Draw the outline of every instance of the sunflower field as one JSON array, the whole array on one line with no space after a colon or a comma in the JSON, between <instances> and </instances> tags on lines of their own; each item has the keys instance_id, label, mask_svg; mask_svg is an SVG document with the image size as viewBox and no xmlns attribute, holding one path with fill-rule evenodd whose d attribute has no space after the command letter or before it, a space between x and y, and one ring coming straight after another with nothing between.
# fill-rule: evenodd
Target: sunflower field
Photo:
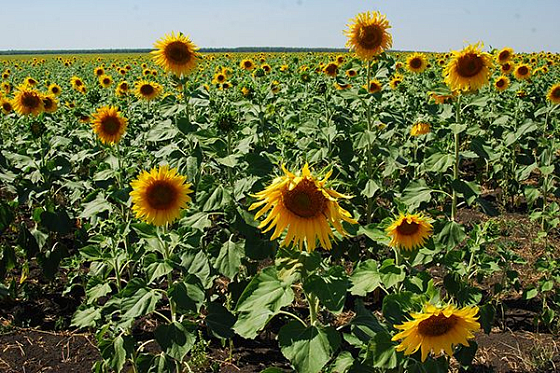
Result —
<instances>
[{"instance_id":1,"label":"sunflower field","mask_svg":"<svg viewBox=\"0 0 560 373\"><path fill-rule=\"evenodd\" d=\"M365 12L348 22L348 53L200 53L193 40L181 33L169 33L156 42L152 54L28 56L0 58L0 370L4 372L41 371L46 366L61 372L397 372L555 372L559 369L560 285L560 120L560 57L552 53L519 54L507 47L486 51L481 43L448 53L393 52L390 22L378 12ZM66 344L55 341L56 360L23 337L42 332L41 343L62 335ZM79 337L88 340L75 349Z\"/></svg>"}]
</instances>

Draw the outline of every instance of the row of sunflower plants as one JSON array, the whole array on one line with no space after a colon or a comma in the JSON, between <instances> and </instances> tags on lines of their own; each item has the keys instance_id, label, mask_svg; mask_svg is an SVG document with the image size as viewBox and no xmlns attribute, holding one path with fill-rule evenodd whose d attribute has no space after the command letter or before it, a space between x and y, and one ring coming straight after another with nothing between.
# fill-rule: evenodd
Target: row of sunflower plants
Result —
<instances>
[{"instance_id":1,"label":"row of sunflower plants","mask_svg":"<svg viewBox=\"0 0 560 373\"><path fill-rule=\"evenodd\" d=\"M494 69L491 56L475 44L455 53L429 63L419 52L406 58L410 74L398 76L398 56L385 52L392 44L387 18L376 12L359 14L345 31L356 58L342 56L323 64L324 55L301 55L293 59L294 68L283 64L277 72L264 62L258 69L249 57L235 64L228 57L203 60L188 37L173 33L157 41L153 68L133 63L116 69L121 75L135 74L134 99L125 80L113 90L108 68L65 61L79 71L90 70L95 74L81 78L71 69L60 70L60 77L70 85L47 84L50 96L63 89L72 100L57 110L31 82L17 90L13 102L17 113L2 137L1 180L18 200L2 206L2 231L14 227L12 210L26 208L32 211L32 224L19 223L17 246L4 246L0 266L2 277L23 261L20 279L12 278L8 291L16 299L29 261L36 257L48 277L55 276L61 263L71 275L68 289L84 288L84 302L72 319L72 326L94 330L102 357L94 371L193 371L204 368L195 355L215 337L233 354L236 344L274 332L282 353L299 372L395 370L417 372L448 371L451 356L467 367L476 355L475 331L490 332L498 303L492 296L512 287L526 298L542 297L544 320L553 325L559 301L553 287L559 280L555 261L538 261L543 276L536 287L524 289L516 270L505 266L523 261L505 248L489 253L496 245L490 222L467 229L458 221L459 208L476 205L489 215L500 212L482 196L482 186L497 181L503 199L525 197L542 229L543 240L558 224L556 156L558 144L552 136L558 131L554 85L546 102L543 94L556 76L515 81L510 88L525 91L523 98L504 91L504 67L512 57L498 55L499 69ZM493 295L482 291L475 283L502 271L504 279ZM40 65L32 64L22 74L41 74ZM497 83L495 91L486 88L494 75ZM165 86L175 92L161 98ZM149 333L139 332L151 324Z\"/></svg>"}]
</instances>

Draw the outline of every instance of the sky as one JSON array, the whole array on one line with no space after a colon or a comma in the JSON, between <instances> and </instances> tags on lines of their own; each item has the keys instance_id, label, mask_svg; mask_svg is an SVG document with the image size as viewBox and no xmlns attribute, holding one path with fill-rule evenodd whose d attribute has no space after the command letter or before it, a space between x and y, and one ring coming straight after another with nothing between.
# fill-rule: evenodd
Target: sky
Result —
<instances>
[{"instance_id":1,"label":"sky","mask_svg":"<svg viewBox=\"0 0 560 373\"><path fill-rule=\"evenodd\" d=\"M243 46L262 47L333 47L344 48L347 39L342 33L351 18L360 12L377 10L386 15L392 27L393 50L444 51L460 49L467 44L482 41L487 49L509 46L517 52L560 51L560 0L378 0L198 0L98 0L94 1L72 0L3 0L2 5L2 20L0 24L0 50L89 49L152 48L155 41L170 31L180 31L191 36L194 43L200 47L239 47Z\"/></svg>"}]
</instances>

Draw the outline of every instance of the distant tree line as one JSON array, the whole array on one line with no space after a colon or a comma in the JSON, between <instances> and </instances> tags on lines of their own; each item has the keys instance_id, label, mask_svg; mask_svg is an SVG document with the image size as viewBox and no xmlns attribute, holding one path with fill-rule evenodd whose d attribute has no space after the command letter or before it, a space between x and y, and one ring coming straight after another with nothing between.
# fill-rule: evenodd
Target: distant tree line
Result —
<instances>
[{"instance_id":1,"label":"distant tree line","mask_svg":"<svg viewBox=\"0 0 560 373\"><path fill-rule=\"evenodd\" d=\"M129 54L147 53L154 49L148 49L141 48L137 49L88 49L66 50L10 50L0 51L0 55L42 55L53 54L60 55L83 54ZM297 47L237 47L235 48L201 48L199 51L203 53L226 53L231 52L252 53L265 52L267 53L280 52L345 52L349 49L341 48L319 48Z\"/></svg>"}]
</instances>

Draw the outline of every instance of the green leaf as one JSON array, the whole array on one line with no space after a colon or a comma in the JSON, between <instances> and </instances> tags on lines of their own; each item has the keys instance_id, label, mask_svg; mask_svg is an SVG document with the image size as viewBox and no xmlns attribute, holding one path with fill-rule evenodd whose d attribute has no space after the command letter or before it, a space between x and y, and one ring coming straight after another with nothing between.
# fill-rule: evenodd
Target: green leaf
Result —
<instances>
[{"instance_id":1,"label":"green leaf","mask_svg":"<svg viewBox=\"0 0 560 373\"><path fill-rule=\"evenodd\" d=\"M466 200L467 204L471 205L474 201L480 194L480 186L473 182L458 180L453 180L451 184L453 189Z\"/></svg>"},{"instance_id":2,"label":"green leaf","mask_svg":"<svg viewBox=\"0 0 560 373\"><path fill-rule=\"evenodd\" d=\"M241 265L241 259L245 257L244 242L238 242L236 243L230 240L229 240L223 244L215 264L216 268L224 275L231 279L233 279L238 272Z\"/></svg>"},{"instance_id":3,"label":"green leaf","mask_svg":"<svg viewBox=\"0 0 560 373\"><path fill-rule=\"evenodd\" d=\"M524 300L528 300L534 298L538 295L538 291L536 288L532 287L523 292L522 297Z\"/></svg>"},{"instance_id":4,"label":"green leaf","mask_svg":"<svg viewBox=\"0 0 560 373\"><path fill-rule=\"evenodd\" d=\"M280 329L278 336L279 345L283 354L292 364L298 373L318 373L326 364L331 358L334 352L340 346L340 336L334 328L330 327L311 326L307 327L296 321L291 321Z\"/></svg>"},{"instance_id":5,"label":"green leaf","mask_svg":"<svg viewBox=\"0 0 560 373\"><path fill-rule=\"evenodd\" d=\"M326 372L339 373L347 373L350 369L354 363L354 359L352 355L349 351L342 351L338 356L334 362L329 368Z\"/></svg>"},{"instance_id":6,"label":"green leaf","mask_svg":"<svg viewBox=\"0 0 560 373\"><path fill-rule=\"evenodd\" d=\"M344 270L341 266L335 266L330 268L326 274L319 275L317 274L313 274L307 278L303 285L304 290L309 294L310 293L316 295L322 305L326 307L330 311L336 314L342 312L346 298L346 294L348 287L348 278Z\"/></svg>"},{"instance_id":7,"label":"green leaf","mask_svg":"<svg viewBox=\"0 0 560 373\"><path fill-rule=\"evenodd\" d=\"M431 198L432 189L426 185L426 181L422 179L410 182L406 188L403 192L401 197L401 201L408 206L410 210L415 210L419 207L421 203L426 202L430 202Z\"/></svg>"},{"instance_id":8,"label":"green leaf","mask_svg":"<svg viewBox=\"0 0 560 373\"><path fill-rule=\"evenodd\" d=\"M453 134L459 134L463 132L468 128L467 124L462 124L454 123L449 125L449 129L451 130Z\"/></svg>"},{"instance_id":9,"label":"green leaf","mask_svg":"<svg viewBox=\"0 0 560 373\"><path fill-rule=\"evenodd\" d=\"M352 285L350 289L351 294L360 296L364 296L368 293L373 291L381 285L381 278L378 271L379 263L371 258L365 261L358 264L358 265L350 277L350 281Z\"/></svg>"},{"instance_id":10,"label":"green leaf","mask_svg":"<svg viewBox=\"0 0 560 373\"><path fill-rule=\"evenodd\" d=\"M394 263L394 259L385 259L379 269L379 271L381 282L386 286L384 287L388 289L401 283L406 278L406 273L402 266L398 267Z\"/></svg>"},{"instance_id":11,"label":"green leaf","mask_svg":"<svg viewBox=\"0 0 560 373\"><path fill-rule=\"evenodd\" d=\"M383 315L388 322L393 325L401 324L409 319L408 311L414 309L415 305L413 298L413 292L404 291L399 293L386 295L383 299L382 309Z\"/></svg>"},{"instance_id":12,"label":"green leaf","mask_svg":"<svg viewBox=\"0 0 560 373\"><path fill-rule=\"evenodd\" d=\"M373 362L374 368L393 369L397 367L397 353L395 349L395 344L391 340L392 336L384 331L375 334L375 336L369 341L367 355Z\"/></svg>"},{"instance_id":13,"label":"green leaf","mask_svg":"<svg viewBox=\"0 0 560 373\"><path fill-rule=\"evenodd\" d=\"M12 209L8 205L1 202L0 203L0 233L1 233L7 229L13 221L14 219L14 215Z\"/></svg>"},{"instance_id":14,"label":"green leaf","mask_svg":"<svg viewBox=\"0 0 560 373\"><path fill-rule=\"evenodd\" d=\"M425 161L425 167L428 171L433 172L444 173L452 166L454 162L454 158L451 154L441 153L435 153L428 157Z\"/></svg>"},{"instance_id":15,"label":"green leaf","mask_svg":"<svg viewBox=\"0 0 560 373\"><path fill-rule=\"evenodd\" d=\"M154 332L154 336L157 342L165 353L182 363L185 356L192 348L196 340L196 336L194 333L194 326L187 321L183 321L183 323L176 322L166 325L160 325Z\"/></svg>"},{"instance_id":16,"label":"green leaf","mask_svg":"<svg viewBox=\"0 0 560 373\"><path fill-rule=\"evenodd\" d=\"M161 277L164 276L173 271L173 268L169 262L165 260L157 260L151 263L146 267L146 271L149 277L148 284Z\"/></svg>"},{"instance_id":17,"label":"green leaf","mask_svg":"<svg viewBox=\"0 0 560 373\"><path fill-rule=\"evenodd\" d=\"M80 215L80 217L86 218L90 218L101 213L101 212L108 211L109 213L112 211L112 207L110 203L106 199L102 193L98 194L96 199L95 199L90 202L84 204L84 209Z\"/></svg>"},{"instance_id":18,"label":"green leaf","mask_svg":"<svg viewBox=\"0 0 560 373\"><path fill-rule=\"evenodd\" d=\"M122 316L123 319L133 319L137 317L146 315L154 311L157 303L161 297L161 294L153 289L145 288L140 288L135 293L130 296L123 298L121 304L121 313L125 313Z\"/></svg>"},{"instance_id":19,"label":"green leaf","mask_svg":"<svg viewBox=\"0 0 560 373\"><path fill-rule=\"evenodd\" d=\"M365 226L360 226L358 230L358 234L364 234L373 241L379 244L387 246L390 242L390 238L384 230L379 229L377 224L370 224Z\"/></svg>"},{"instance_id":20,"label":"green leaf","mask_svg":"<svg viewBox=\"0 0 560 373\"><path fill-rule=\"evenodd\" d=\"M476 354L478 348L478 344L474 341L469 341L469 346L460 345L453 355L461 365L463 367L467 367L471 365L474 358Z\"/></svg>"},{"instance_id":21,"label":"green leaf","mask_svg":"<svg viewBox=\"0 0 560 373\"><path fill-rule=\"evenodd\" d=\"M370 179L366 184L366 185L363 191L362 190L362 195L363 195L367 198L371 198L380 188L378 184L373 180Z\"/></svg>"},{"instance_id":22,"label":"green leaf","mask_svg":"<svg viewBox=\"0 0 560 373\"><path fill-rule=\"evenodd\" d=\"M101 319L101 309L97 307L93 306L94 307L90 307L76 311L73 316L71 325L76 327L81 328L95 327L97 321Z\"/></svg>"},{"instance_id":23,"label":"green leaf","mask_svg":"<svg viewBox=\"0 0 560 373\"><path fill-rule=\"evenodd\" d=\"M482 328L486 334L490 333L494 323L494 319L496 311L495 307L489 303L479 307L479 322Z\"/></svg>"},{"instance_id":24,"label":"green leaf","mask_svg":"<svg viewBox=\"0 0 560 373\"><path fill-rule=\"evenodd\" d=\"M466 235L462 226L456 222L450 221L444 224L440 229L439 233L436 237L436 242L444 247L446 251L450 251L465 239ZM436 227L436 229L440 227Z\"/></svg>"},{"instance_id":25,"label":"green leaf","mask_svg":"<svg viewBox=\"0 0 560 373\"><path fill-rule=\"evenodd\" d=\"M238 319L233 329L242 337L251 339L255 338L257 334L280 309L291 304L294 298L294 294L291 288L291 283L284 282L279 279L276 268L272 267L267 267L250 282L242 294L237 305Z\"/></svg>"},{"instance_id":26,"label":"green leaf","mask_svg":"<svg viewBox=\"0 0 560 373\"><path fill-rule=\"evenodd\" d=\"M178 306L181 311L194 314L198 313L205 299L205 293L202 285L199 279L193 275L188 275L184 281L175 283L168 289L168 297Z\"/></svg>"},{"instance_id":27,"label":"green leaf","mask_svg":"<svg viewBox=\"0 0 560 373\"><path fill-rule=\"evenodd\" d=\"M235 316L230 312L222 305L216 302L212 302L207 304L206 309L207 307L208 314L204 320L208 328L213 335L218 338L232 338L234 335L233 327L236 321Z\"/></svg>"}]
</instances>

